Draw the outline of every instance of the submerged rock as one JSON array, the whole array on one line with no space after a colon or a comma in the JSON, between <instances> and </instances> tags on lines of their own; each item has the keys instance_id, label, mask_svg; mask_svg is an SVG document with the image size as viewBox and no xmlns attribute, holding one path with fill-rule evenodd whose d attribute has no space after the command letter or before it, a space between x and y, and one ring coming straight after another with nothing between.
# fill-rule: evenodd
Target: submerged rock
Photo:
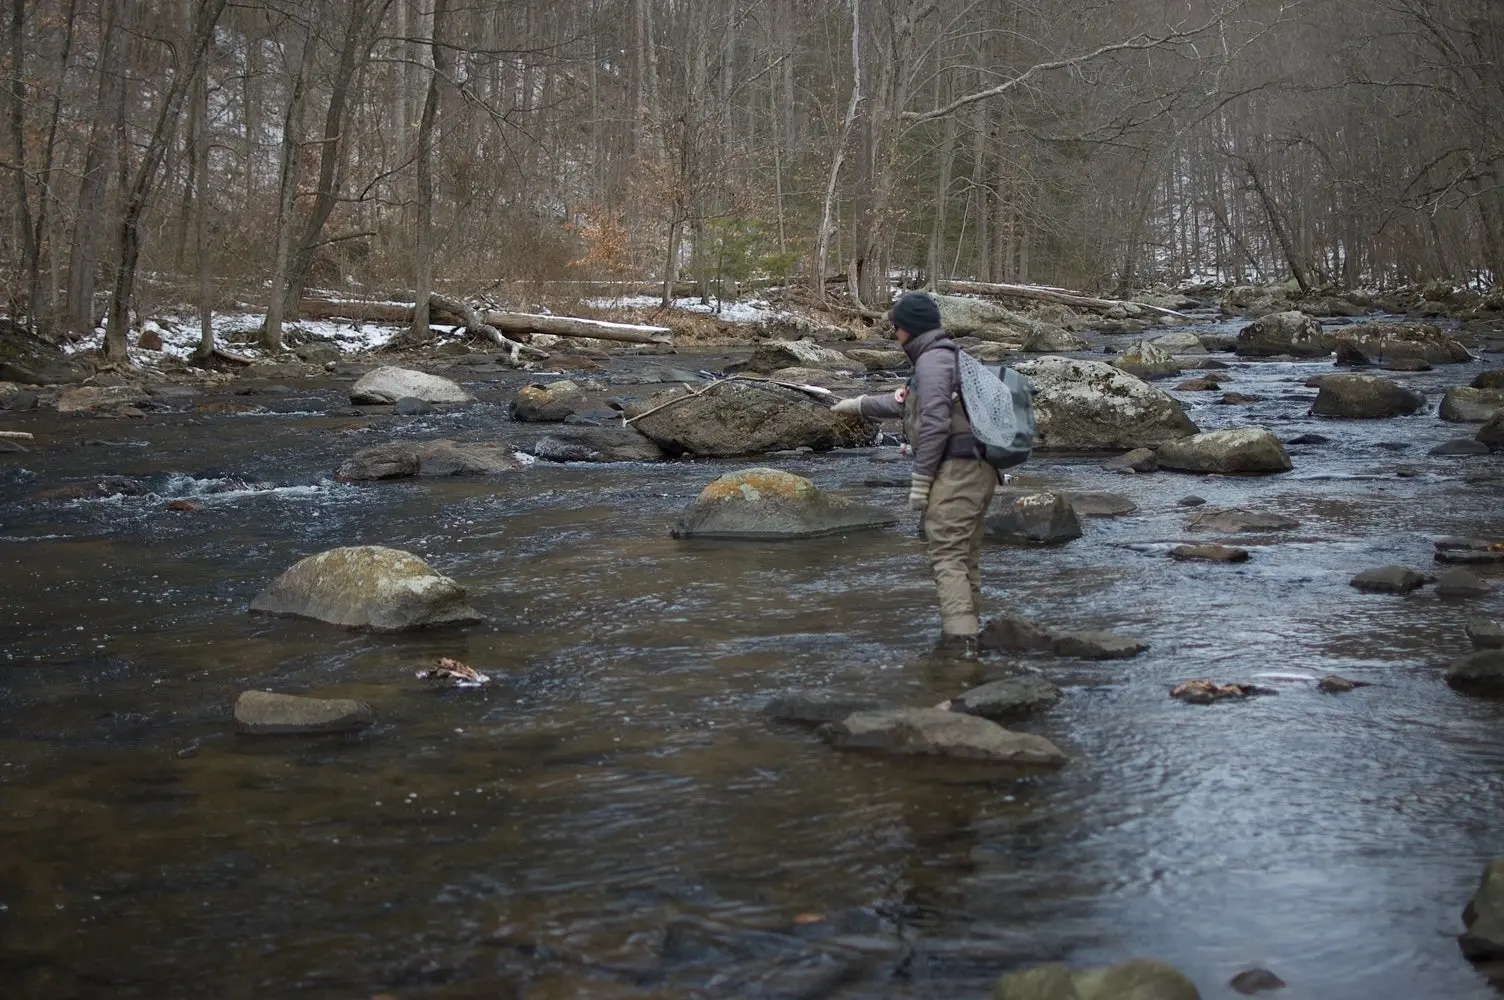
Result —
<instances>
[{"instance_id":1,"label":"submerged rock","mask_svg":"<svg viewBox=\"0 0 1504 1000\"><path fill-rule=\"evenodd\" d=\"M776 722L795 725L818 726L841 721L854 713L879 710L880 706L874 700L820 689L788 693L774 697L764 708L764 715Z\"/></svg>"},{"instance_id":2,"label":"submerged rock","mask_svg":"<svg viewBox=\"0 0 1504 1000\"><path fill-rule=\"evenodd\" d=\"M1128 347L1120 357L1113 362L1113 366L1138 378L1148 380L1168 377L1180 374L1181 366L1170 354L1146 341L1139 341Z\"/></svg>"},{"instance_id":3,"label":"submerged rock","mask_svg":"<svg viewBox=\"0 0 1504 1000\"><path fill-rule=\"evenodd\" d=\"M725 474L707 486L691 509L678 522L671 533L677 538L769 540L807 538L889 526L897 523L898 517L887 510L861 504L821 491L807 479L774 469L760 468Z\"/></svg>"},{"instance_id":4,"label":"submerged rock","mask_svg":"<svg viewBox=\"0 0 1504 1000\"><path fill-rule=\"evenodd\" d=\"M1480 389L1469 387L1454 387L1446 392L1439 407L1439 416L1444 422L1485 423L1497 412L1504 408L1504 389Z\"/></svg>"},{"instance_id":5,"label":"submerged rock","mask_svg":"<svg viewBox=\"0 0 1504 1000\"><path fill-rule=\"evenodd\" d=\"M1352 419L1379 419L1416 413L1425 406L1425 398L1423 394L1404 388L1389 380L1371 376L1353 375L1334 375L1323 379L1310 412L1314 415Z\"/></svg>"},{"instance_id":6,"label":"submerged rock","mask_svg":"<svg viewBox=\"0 0 1504 1000\"><path fill-rule=\"evenodd\" d=\"M415 416L428 415L437 412L436 405L414 397L402 397L395 402L393 413L398 416Z\"/></svg>"},{"instance_id":7,"label":"submerged rock","mask_svg":"<svg viewBox=\"0 0 1504 1000\"><path fill-rule=\"evenodd\" d=\"M1440 457L1477 457L1491 454L1491 450L1488 445L1474 439L1465 438L1446 441L1434 447L1427 453L1431 456Z\"/></svg>"},{"instance_id":8,"label":"submerged rock","mask_svg":"<svg viewBox=\"0 0 1504 1000\"><path fill-rule=\"evenodd\" d=\"M310 734L348 732L367 728L375 722L372 706L363 701L352 699L323 699L251 690L242 693L236 700L233 713L237 731L245 734L264 735Z\"/></svg>"},{"instance_id":9,"label":"submerged rock","mask_svg":"<svg viewBox=\"0 0 1504 1000\"><path fill-rule=\"evenodd\" d=\"M1015 498L1011 503L1004 504L998 512L987 517L985 522L987 537L992 540L1015 544L1059 545L1081 537L1082 531L1077 513L1066 497L1052 492Z\"/></svg>"},{"instance_id":10,"label":"submerged rock","mask_svg":"<svg viewBox=\"0 0 1504 1000\"><path fill-rule=\"evenodd\" d=\"M1366 593L1406 594L1422 587L1429 581L1425 575L1403 566L1392 565L1363 571L1351 578L1350 585L1354 588Z\"/></svg>"},{"instance_id":11,"label":"submerged rock","mask_svg":"<svg viewBox=\"0 0 1504 1000\"><path fill-rule=\"evenodd\" d=\"M1042 450L1115 451L1155 447L1168 441L1194 434L1198 429L1173 397L1124 372L1103 363L1054 357L1046 357L1016 365L1016 370L1032 379L1037 391L1033 402L1037 424L1036 447Z\"/></svg>"},{"instance_id":12,"label":"submerged rock","mask_svg":"<svg viewBox=\"0 0 1504 1000\"><path fill-rule=\"evenodd\" d=\"M1172 698L1191 704L1203 705L1226 700L1240 700L1256 696L1277 694L1276 690L1245 683L1220 683L1207 679L1197 679L1178 684L1173 687L1170 694Z\"/></svg>"},{"instance_id":13,"label":"submerged rock","mask_svg":"<svg viewBox=\"0 0 1504 1000\"><path fill-rule=\"evenodd\" d=\"M978 648L985 651L1032 652L1050 649L1052 636L1049 630L1021 616L1001 615L984 625L978 637Z\"/></svg>"},{"instance_id":14,"label":"submerged rock","mask_svg":"<svg viewBox=\"0 0 1504 1000\"><path fill-rule=\"evenodd\" d=\"M1157 451L1159 468L1205 473L1240 474L1268 474L1289 471L1293 466L1279 439L1265 429L1243 428L1206 432L1162 444Z\"/></svg>"},{"instance_id":15,"label":"submerged rock","mask_svg":"<svg viewBox=\"0 0 1504 1000\"><path fill-rule=\"evenodd\" d=\"M1481 618L1472 618L1465 624L1466 634L1476 650L1493 650L1504 649L1504 624Z\"/></svg>"},{"instance_id":16,"label":"submerged rock","mask_svg":"<svg viewBox=\"0 0 1504 1000\"><path fill-rule=\"evenodd\" d=\"M1052 637L1051 650L1056 656L1096 660L1130 659L1151 648L1147 642L1105 631L1057 632Z\"/></svg>"},{"instance_id":17,"label":"submerged rock","mask_svg":"<svg viewBox=\"0 0 1504 1000\"><path fill-rule=\"evenodd\" d=\"M1467 598L1488 596L1492 591L1491 584L1466 570L1460 569L1450 569L1440 573L1437 579L1439 595L1443 597Z\"/></svg>"},{"instance_id":18,"label":"submerged rock","mask_svg":"<svg viewBox=\"0 0 1504 1000\"><path fill-rule=\"evenodd\" d=\"M1227 563L1246 562L1251 556L1247 549L1217 544L1202 544L1200 545L1180 545L1171 550L1170 556L1178 561L1206 561Z\"/></svg>"},{"instance_id":19,"label":"submerged rock","mask_svg":"<svg viewBox=\"0 0 1504 1000\"><path fill-rule=\"evenodd\" d=\"M1282 989L1289 985L1273 972L1262 968L1250 968L1240 972L1230 979L1229 985L1233 990L1243 995L1251 996L1261 992Z\"/></svg>"},{"instance_id":20,"label":"submerged rock","mask_svg":"<svg viewBox=\"0 0 1504 1000\"><path fill-rule=\"evenodd\" d=\"M342 626L392 631L442 624L477 622L483 617L466 603L466 591L452 579L435 571L419 558L404 551L378 546L353 546L333 549L302 559L283 573L251 602L250 611L310 618Z\"/></svg>"},{"instance_id":21,"label":"submerged rock","mask_svg":"<svg viewBox=\"0 0 1504 1000\"><path fill-rule=\"evenodd\" d=\"M1149 643L1103 631L1067 631L1050 629L1019 616L1001 615L986 624L977 638L980 651L1031 652L1049 652L1057 656L1098 660L1131 658L1148 649Z\"/></svg>"},{"instance_id":22,"label":"submerged rock","mask_svg":"<svg viewBox=\"0 0 1504 1000\"><path fill-rule=\"evenodd\" d=\"M1446 674L1446 683L1454 689L1468 694L1493 697L1504 696L1504 648L1483 648L1455 659L1449 664Z\"/></svg>"},{"instance_id":23,"label":"submerged rock","mask_svg":"<svg viewBox=\"0 0 1504 1000\"><path fill-rule=\"evenodd\" d=\"M1494 860L1485 868L1478 888L1465 907L1462 917L1466 929L1459 937L1459 945L1466 959L1476 962L1504 959L1504 860Z\"/></svg>"},{"instance_id":24,"label":"submerged rock","mask_svg":"<svg viewBox=\"0 0 1504 1000\"><path fill-rule=\"evenodd\" d=\"M1317 690L1323 693L1347 693L1361 687L1372 686L1369 682L1356 681L1334 674L1323 677L1318 681Z\"/></svg>"},{"instance_id":25,"label":"submerged rock","mask_svg":"<svg viewBox=\"0 0 1504 1000\"><path fill-rule=\"evenodd\" d=\"M806 447L819 451L870 444L875 435L875 425L858 416L837 413L797 391L753 382L728 382L693 396L680 386L627 407L626 414L636 428L671 456L736 457Z\"/></svg>"},{"instance_id":26,"label":"submerged rock","mask_svg":"<svg viewBox=\"0 0 1504 1000\"><path fill-rule=\"evenodd\" d=\"M865 365L835 350L810 341L769 340L758 345L750 358L745 361L727 366L727 371L766 374L788 368L812 368L846 372L864 370Z\"/></svg>"},{"instance_id":27,"label":"submerged rock","mask_svg":"<svg viewBox=\"0 0 1504 1000\"><path fill-rule=\"evenodd\" d=\"M337 478L348 482L369 481L417 476L436 477L467 475L495 475L522 469L525 464L510 445L437 439L430 441L391 441L362 449L341 464L336 473Z\"/></svg>"},{"instance_id":28,"label":"submerged rock","mask_svg":"<svg viewBox=\"0 0 1504 1000\"><path fill-rule=\"evenodd\" d=\"M950 701L950 710L994 720L1024 717L1052 707L1061 697L1060 689L1043 678L1032 676L1018 676L991 682L965 692Z\"/></svg>"},{"instance_id":29,"label":"submerged rock","mask_svg":"<svg viewBox=\"0 0 1504 1000\"><path fill-rule=\"evenodd\" d=\"M1065 763L1066 755L1048 739L1037 735L1012 732L982 717L933 708L911 708L854 713L843 720L826 726L821 733L837 748L881 751L897 755L937 756L954 759L1016 764L1057 765Z\"/></svg>"},{"instance_id":30,"label":"submerged rock","mask_svg":"<svg viewBox=\"0 0 1504 1000\"><path fill-rule=\"evenodd\" d=\"M1132 959L1118 965L1076 972L1061 964L1045 965L1003 976L994 988L993 1000L1201 1000L1194 983L1173 967L1163 962L1147 959Z\"/></svg>"},{"instance_id":31,"label":"submerged rock","mask_svg":"<svg viewBox=\"0 0 1504 1000\"><path fill-rule=\"evenodd\" d=\"M473 402L474 398L457 384L442 377L418 371L392 366L383 366L365 374L350 388L349 397L353 404L391 404L404 397L416 398L430 403L456 404Z\"/></svg>"},{"instance_id":32,"label":"submerged rock","mask_svg":"<svg viewBox=\"0 0 1504 1000\"><path fill-rule=\"evenodd\" d=\"M1188 524L1189 530L1230 534L1291 530L1300 526L1299 521L1281 514L1235 509L1214 511L1204 511L1193 516Z\"/></svg>"},{"instance_id":33,"label":"submerged rock","mask_svg":"<svg viewBox=\"0 0 1504 1000\"><path fill-rule=\"evenodd\" d=\"M1235 352L1242 357L1264 357L1287 356L1310 358L1327 356L1332 348L1323 340L1321 324L1318 320L1298 311L1285 311L1266 315L1239 331Z\"/></svg>"},{"instance_id":34,"label":"submerged rock","mask_svg":"<svg viewBox=\"0 0 1504 1000\"><path fill-rule=\"evenodd\" d=\"M532 383L521 388L510 404L509 413L514 422L555 423L563 422L585 405L585 396L580 386L571 380L561 380L553 383Z\"/></svg>"},{"instance_id":35,"label":"submerged rock","mask_svg":"<svg viewBox=\"0 0 1504 1000\"><path fill-rule=\"evenodd\" d=\"M659 447L632 427L569 427L552 431L524 448L526 452L540 459L555 462L652 462L664 459L664 453Z\"/></svg>"}]
</instances>

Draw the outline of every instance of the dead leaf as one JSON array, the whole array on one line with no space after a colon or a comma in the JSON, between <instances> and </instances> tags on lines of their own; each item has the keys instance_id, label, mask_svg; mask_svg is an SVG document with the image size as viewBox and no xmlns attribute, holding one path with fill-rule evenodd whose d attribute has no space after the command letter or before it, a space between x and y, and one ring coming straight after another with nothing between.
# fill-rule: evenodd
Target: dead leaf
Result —
<instances>
[{"instance_id":1,"label":"dead leaf","mask_svg":"<svg viewBox=\"0 0 1504 1000\"><path fill-rule=\"evenodd\" d=\"M825 915L817 913L801 913L794 918L794 922L799 925L809 925L825 921Z\"/></svg>"}]
</instances>

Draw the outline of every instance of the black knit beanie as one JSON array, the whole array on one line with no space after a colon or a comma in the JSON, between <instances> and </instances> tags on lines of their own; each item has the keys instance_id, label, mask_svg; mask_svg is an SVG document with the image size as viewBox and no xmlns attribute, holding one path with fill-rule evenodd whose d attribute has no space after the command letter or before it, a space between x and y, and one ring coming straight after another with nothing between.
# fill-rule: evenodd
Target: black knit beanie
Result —
<instances>
[{"instance_id":1,"label":"black knit beanie","mask_svg":"<svg viewBox=\"0 0 1504 1000\"><path fill-rule=\"evenodd\" d=\"M934 330L941 326L940 312L937 304L931 296L923 292L910 292L902 295L895 303L891 312L891 321L895 328L900 328L915 336Z\"/></svg>"}]
</instances>

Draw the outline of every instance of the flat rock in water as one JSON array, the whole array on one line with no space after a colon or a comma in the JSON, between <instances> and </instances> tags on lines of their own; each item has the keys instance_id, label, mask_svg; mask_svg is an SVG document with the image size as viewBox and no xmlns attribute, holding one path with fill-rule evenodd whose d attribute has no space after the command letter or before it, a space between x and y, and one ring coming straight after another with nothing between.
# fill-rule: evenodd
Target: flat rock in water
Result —
<instances>
[{"instance_id":1,"label":"flat rock in water","mask_svg":"<svg viewBox=\"0 0 1504 1000\"><path fill-rule=\"evenodd\" d=\"M404 397L416 398L430 403L471 403L475 399L457 384L445 378L418 371L392 366L385 366L363 374L351 388L349 394L352 404L391 404Z\"/></svg>"},{"instance_id":2,"label":"flat rock in water","mask_svg":"<svg viewBox=\"0 0 1504 1000\"><path fill-rule=\"evenodd\" d=\"M769 340L759 344L748 360L727 366L726 371L766 374L785 368L814 368L846 372L866 370L865 365L835 350L810 341Z\"/></svg>"},{"instance_id":3,"label":"flat rock in water","mask_svg":"<svg viewBox=\"0 0 1504 1000\"><path fill-rule=\"evenodd\" d=\"M1146 448L1137 448L1109 460L1102 467L1108 471L1121 472L1146 473L1156 471L1158 467L1158 458L1153 450Z\"/></svg>"},{"instance_id":4,"label":"flat rock in water","mask_svg":"<svg viewBox=\"0 0 1504 1000\"><path fill-rule=\"evenodd\" d=\"M1449 665L1446 675L1446 683L1456 690L1469 694L1488 696L1504 696L1504 648L1484 648L1454 659Z\"/></svg>"},{"instance_id":5,"label":"flat rock in water","mask_svg":"<svg viewBox=\"0 0 1504 1000\"><path fill-rule=\"evenodd\" d=\"M1318 681L1317 688L1321 693L1348 693L1360 687L1372 686L1368 682L1356 681L1333 674L1323 677Z\"/></svg>"},{"instance_id":6,"label":"flat rock in water","mask_svg":"<svg viewBox=\"0 0 1504 1000\"><path fill-rule=\"evenodd\" d=\"M1485 868L1478 888L1465 907L1462 916L1466 930L1459 937L1459 945L1466 959L1476 962L1504 960L1504 860L1494 860Z\"/></svg>"},{"instance_id":7,"label":"flat rock in water","mask_svg":"<svg viewBox=\"0 0 1504 1000\"><path fill-rule=\"evenodd\" d=\"M1432 448L1427 454L1437 457L1468 457L1485 456L1491 454L1489 446L1477 440L1464 438L1447 441Z\"/></svg>"},{"instance_id":8,"label":"flat rock in water","mask_svg":"<svg viewBox=\"0 0 1504 1000\"><path fill-rule=\"evenodd\" d=\"M846 351L846 357L862 366L868 371L894 371L902 369L910 365L907 356L902 350L882 350L855 349Z\"/></svg>"},{"instance_id":9,"label":"flat rock in water","mask_svg":"<svg viewBox=\"0 0 1504 1000\"><path fill-rule=\"evenodd\" d=\"M1504 649L1504 624L1486 619L1480 618L1473 618L1466 623L1466 633L1475 648L1479 650L1495 650Z\"/></svg>"},{"instance_id":10,"label":"flat rock in water","mask_svg":"<svg viewBox=\"0 0 1504 1000\"><path fill-rule=\"evenodd\" d=\"M1050 708L1059 700L1061 693L1057 686L1042 678L1033 676L1018 676L994 681L969 690L950 700L950 710L994 720L1023 717Z\"/></svg>"},{"instance_id":11,"label":"flat rock in water","mask_svg":"<svg viewBox=\"0 0 1504 1000\"><path fill-rule=\"evenodd\" d=\"M1256 428L1243 428L1206 432L1162 444L1157 451L1159 468L1205 473L1240 474L1266 474L1290 471L1292 464L1280 441L1267 430Z\"/></svg>"},{"instance_id":12,"label":"flat rock in water","mask_svg":"<svg viewBox=\"0 0 1504 1000\"><path fill-rule=\"evenodd\" d=\"M393 413L399 416L415 416L428 415L437 412L437 407L433 404L415 397L402 397L395 402Z\"/></svg>"},{"instance_id":13,"label":"flat rock in water","mask_svg":"<svg viewBox=\"0 0 1504 1000\"><path fill-rule=\"evenodd\" d=\"M1486 423L1494 414L1504 408L1504 388L1484 389L1469 387L1454 387L1446 392L1437 411L1442 420L1451 422Z\"/></svg>"},{"instance_id":14,"label":"flat rock in water","mask_svg":"<svg viewBox=\"0 0 1504 1000\"><path fill-rule=\"evenodd\" d=\"M376 720L371 706L363 701L352 699L324 699L250 690L239 695L234 706L234 719L237 732L254 735L280 735L334 733L355 731L369 727Z\"/></svg>"},{"instance_id":15,"label":"flat rock in water","mask_svg":"<svg viewBox=\"0 0 1504 1000\"><path fill-rule=\"evenodd\" d=\"M310 618L338 625L384 631L396 631L433 625L481 621L483 617L466 603L466 591L452 579L436 572L419 558L407 552L379 546L357 546L332 549L306 558L290 567L251 602L250 611Z\"/></svg>"},{"instance_id":16,"label":"flat rock in water","mask_svg":"<svg viewBox=\"0 0 1504 1000\"><path fill-rule=\"evenodd\" d=\"M107 386L87 386L65 389L59 394L56 405L57 411L62 414L83 413L94 413L126 407L134 407L149 400L147 394L140 388L131 385Z\"/></svg>"},{"instance_id":17,"label":"flat rock in water","mask_svg":"<svg viewBox=\"0 0 1504 1000\"><path fill-rule=\"evenodd\" d=\"M823 727L822 733L831 744L839 748L880 751L903 756L935 756L953 759L1015 764L1060 765L1066 761L1066 755L1046 738L1032 734L1013 732L978 716L932 708L911 708L854 713L843 720Z\"/></svg>"},{"instance_id":18,"label":"flat rock in water","mask_svg":"<svg viewBox=\"0 0 1504 1000\"><path fill-rule=\"evenodd\" d=\"M1467 570L1454 568L1439 573L1437 579L1439 595L1443 597L1468 598L1488 596L1492 591L1491 584Z\"/></svg>"},{"instance_id":19,"label":"flat rock in water","mask_svg":"<svg viewBox=\"0 0 1504 1000\"><path fill-rule=\"evenodd\" d=\"M1406 389L1387 379L1361 375L1335 375L1324 378L1310 412L1314 415L1350 419L1380 419L1416 413L1425 407L1425 396L1421 393Z\"/></svg>"},{"instance_id":20,"label":"flat rock in water","mask_svg":"<svg viewBox=\"0 0 1504 1000\"><path fill-rule=\"evenodd\" d=\"M1045 356L1013 366L1035 384L1034 410L1037 424L1036 447L1041 450L1118 451L1154 447L1199 431L1172 396L1121 370L1099 362Z\"/></svg>"},{"instance_id":21,"label":"flat rock in water","mask_svg":"<svg viewBox=\"0 0 1504 1000\"><path fill-rule=\"evenodd\" d=\"M876 434L876 425L855 415L837 413L797 391L751 382L728 382L689 398L686 388L674 388L627 407L626 414L636 428L670 456L735 457L808 447L816 451L870 445Z\"/></svg>"},{"instance_id":22,"label":"flat rock in water","mask_svg":"<svg viewBox=\"0 0 1504 1000\"><path fill-rule=\"evenodd\" d=\"M1051 651L1058 656L1097 660L1109 660L1133 658L1150 648L1147 642L1104 631L1057 632L1052 636Z\"/></svg>"},{"instance_id":23,"label":"flat rock in water","mask_svg":"<svg viewBox=\"0 0 1504 1000\"><path fill-rule=\"evenodd\" d=\"M496 475L521 469L525 464L510 445L476 442L456 442L445 438L428 441L391 441L361 449L338 468L336 474L339 479L352 482L423 476L431 477Z\"/></svg>"},{"instance_id":24,"label":"flat rock in water","mask_svg":"<svg viewBox=\"0 0 1504 1000\"><path fill-rule=\"evenodd\" d=\"M706 487L692 508L679 520L672 532L674 538L691 539L773 540L807 538L885 527L898 523L898 518L888 510L865 505L819 490L807 479L778 470L762 468L725 474Z\"/></svg>"},{"instance_id":25,"label":"flat rock in water","mask_svg":"<svg viewBox=\"0 0 1504 1000\"><path fill-rule=\"evenodd\" d=\"M664 459L664 454L660 448L631 426L590 428L584 427L561 428L548 433L523 449L541 460L556 462L654 462Z\"/></svg>"},{"instance_id":26,"label":"flat rock in water","mask_svg":"<svg viewBox=\"0 0 1504 1000\"><path fill-rule=\"evenodd\" d=\"M1139 507L1132 499L1120 494L1102 491L1072 491L1065 492L1065 496L1079 517L1112 517L1134 513Z\"/></svg>"},{"instance_id":27,"label":"flat rock in water","mask_svg":"<svg viewBox=\"0 0 1504 1000\"><path fill-rule=\"evenodd\" d=\"M998 511L985 519L987 537L992 540L1013 544L1059 545L1081 537L1082 532L1076 511L1063 495L1052 493L1041 493L1015 498L1011 503L1004 503Z\"/></svg>"},{"instance_id":28,"label":"flat rock in water","mask_svg":"<svg viewBox=\"0 0 1504 1000\"><path fill-rule=\"evenodd\" d=\"M1202 1000L1193 982L1173 967L1157 960L1132 959L1115 966L1077 971L1062 964L1046 965L1004 975L995 986L991 1000Z\"/></svg>"},{"instance_id":29,"label":"flat rock in water","mask_svg":"<svg viewBox=\"0 0 1504 1000\"><path fill-rule=\"evenodd\" d=\"M1425 575L1407 567L1391 565L1362 571L1351 579L1350 585L1361 592L1370 593L1406 594L1422 587L1429 581Z\"/></svg>"},{"instance_id":30,"label":"flat rock in water","mask_svg":"<svg viewBox=\"0 0 1504 1000\"><path fill-rule=\"evenodd\" d=\"M1021 616L1009 615L1000 615L985 625L978 637L978 648L985 651L1030 652L1049 650L1053 636L1049 630Z\"/></svg>"},{"instance_id":31,"label":"flat rock in water","mask_svg":"<svg viewBox=\"0 0 1504 1000\"><path fill-rule=\"evenodd\" d=\"M1178 561L1206 561L1226 563L1245 562L1251 557L1247 549L1217 544L1201 544L1199 545L1180 545L1171 550L1170 556Z\"/></svg>"},{"instance_id":32,"label":"flat rock in water","mask_svg":"<svg viewBox=\"0 0 1504 1000\"><path fill-rule=\"evenodd\" d=\"M1274 513L1232 509L1228 510L1204 511L1193 516L1188 525L1189 531L1210 532L1227 534L1255 533L1290 530L1300 527L1300 522L1287 516Z\"/></svg>"},{"instance_id":33,"label":"flat rock in water","mask_svg":"<svg viewBox=\"0 0 1504 1000\"><path fill-rule=\"evenodd\" d=\"M873 700L826 690L817 689L790 693L774 697L764 708L764 715L776 722L797 725L818 726L841 721L854 713L879 710L881 706Z\"/></svg>"}]
</instances>

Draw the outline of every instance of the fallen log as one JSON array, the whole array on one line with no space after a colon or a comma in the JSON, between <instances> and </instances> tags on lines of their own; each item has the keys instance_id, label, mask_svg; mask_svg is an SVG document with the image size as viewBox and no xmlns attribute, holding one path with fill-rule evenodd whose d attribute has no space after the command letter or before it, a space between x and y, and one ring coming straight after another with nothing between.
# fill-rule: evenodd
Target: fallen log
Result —
<instances>
[{"instance_id":1,"label":"fallen log","mask_svg":"<svg viewBox=\"0 0 1504 1000\"><path fill-rule=\"evenodd\" d=\"M459 318L470 331L489 336L482 328L491 326L498 335L544 333L563 337L584 338L643 344L672 344L672 330L668 327L615 323L591 319L511 312L474 310L458 300L435 293L430 296L430 308ZM413 307L399 303L350 300L304 299L299 302L299 315L320 319L345 319L364 322L411 323ZM474 312L475 327L463 310Z\"/></svg>"},{"instance_id":2,"label":"fallen log","mask_svg":"<svg viewBox=\"0 0 1504 1000\"><path fill-rule=\"evenodd\" d=\"M1185 315L1167 308L1129 301L1098 298L1044 287L1000 283L952 280L939 282L938 286L942 291L966 294L1027 299L1051 302L1099 311L1131 305L1163 314L1189 319Z\"/></svg>"},{"instance_id":3,"label":"fallen log","mask_svg":"<svg viewBox=\"0 0 1504 1000\"><path fill-rule=\"evenodd\" d=\"M9 431L0 431L0 439L21 440L33 440L34 436L31 432Z\"/></svg>"},{"instance_id":4,"label":"fallen log","mask_svg":"<svg viewBox=\"0 0 1504 1000\"><path fill-rule=\"evenodd\" d=\"M507 337L493 325L486 322L479 312L467 303L432 292L429 299L430 310L455 316L462 321L468 333L474 336L484 336L506 349L513 364L518 364L520 355L525 354L547 360L551 356L543 350L522 344Z\"/></svg>"},{"instance_id":5,"label":"fallen log","mask_svg":"<svg viewBox=\"0 0 1504 1000\"><path fill-rule=\"evenodd\" d=\"M503 332L522 333L542 333L565 337L586 338L641 344L672 344L672 329L665 327L616 323L589 319L520 313L489 311L482 314L483 321Z\"/></svg>"}]
</instances>

